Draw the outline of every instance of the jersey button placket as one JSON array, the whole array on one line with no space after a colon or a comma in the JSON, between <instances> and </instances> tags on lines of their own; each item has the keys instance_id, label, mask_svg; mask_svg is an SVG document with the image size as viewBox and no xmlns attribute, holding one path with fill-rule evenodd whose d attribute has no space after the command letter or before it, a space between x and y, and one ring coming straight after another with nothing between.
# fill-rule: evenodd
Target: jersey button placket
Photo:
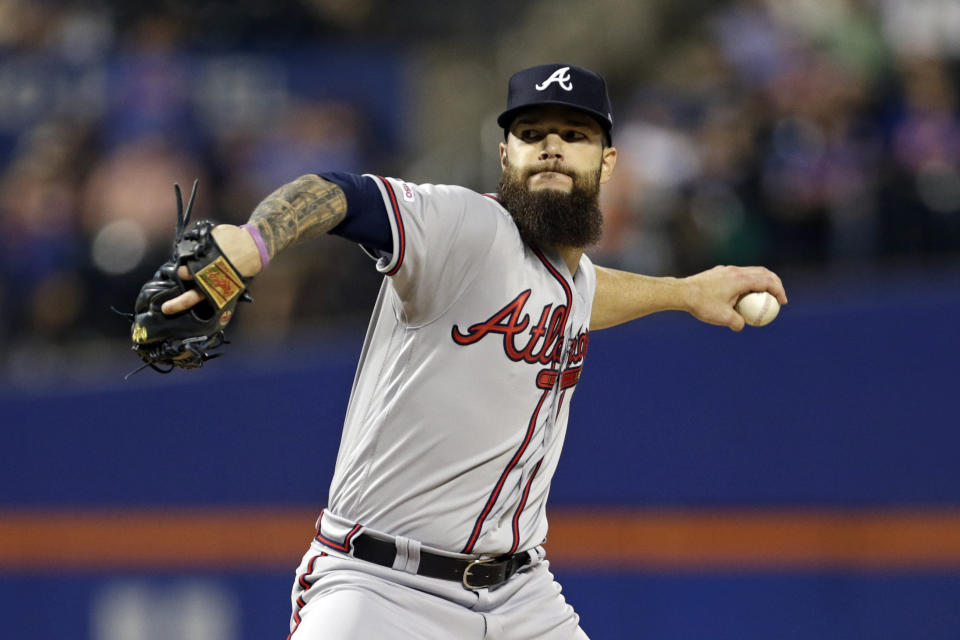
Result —
<instances>
[{"instance_id":1,"label":"jersey button placket","mask_svg":"<svg viewBox=\"0 0 960 640\"><path fill-rule=\"evenodd\" d=\"M549 393L551 394L551 410L544 431L544 444L550 439L550 434L556 426L557 417L560 399L564 396L562 389L562 375L567 366L569 360L570 346L571 339L568 333L564 333L560 360L558 366L557 376L553 386Z\"/></svg>"}]
</instances>

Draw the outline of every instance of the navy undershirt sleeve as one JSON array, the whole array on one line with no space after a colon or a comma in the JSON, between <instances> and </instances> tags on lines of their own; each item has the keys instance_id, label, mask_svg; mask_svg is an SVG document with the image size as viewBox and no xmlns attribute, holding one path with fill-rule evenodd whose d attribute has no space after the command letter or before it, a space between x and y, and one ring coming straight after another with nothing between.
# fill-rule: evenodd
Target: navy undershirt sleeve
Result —
<instances>
[{"instance_id":1,"label":"navy undershirt sleeve","mask_svg":"<svg viewBox=\"0 0 960 640\"><path fill-rule=\"evenodd\" d=\"M393 248L391 228L386 209L381 193L373 179L365 176L343 172L324 172L316 175L337 185L345 192L347 203L347 213L345 219L329 232L357 243L369 249L374 249L386 253L391 253Z\"/></svg>"}]
</instances>

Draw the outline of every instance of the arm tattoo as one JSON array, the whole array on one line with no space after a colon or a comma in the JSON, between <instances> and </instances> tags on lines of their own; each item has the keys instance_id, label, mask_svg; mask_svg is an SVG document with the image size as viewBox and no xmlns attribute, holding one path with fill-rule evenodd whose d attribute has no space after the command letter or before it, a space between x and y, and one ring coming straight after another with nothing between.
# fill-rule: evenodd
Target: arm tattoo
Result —
<instances>
[{"instance_id":1,"label":"arm tattoo","mask_svg":"<svg viewBox=\"0 0 960 640\"><path fill-rule=\"evenodd\" d=\"M335 227L346 217L347 201L343 190L337 185L312 174L303 176L282 186L268 196L256 207L248 222L259 229L271 258L290 245L325 233Z\"/></svg>"}]
</instances>

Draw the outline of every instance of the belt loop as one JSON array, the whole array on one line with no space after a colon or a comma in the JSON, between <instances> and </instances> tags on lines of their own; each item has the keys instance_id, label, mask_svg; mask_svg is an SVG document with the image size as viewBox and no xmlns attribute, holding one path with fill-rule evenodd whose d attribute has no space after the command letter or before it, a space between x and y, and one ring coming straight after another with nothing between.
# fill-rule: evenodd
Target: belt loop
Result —
<instances>
[{"instance_id":1,"label":"belt loop","mask_svg":"<svg viewBox=\"0 0 960 640\"><path fill-rule=\"evenodd\" d=\"M417 540L409 540L407 562L404 570L412 574L417 574L419 568L420 560L421 543Z\"/></svg>"},{"instance_id":2,"label":"belt loop","mask_svg":"<svg viewBox=\"0 0 960 640\"><path fill-rule=\"evenodd\" d=\"M393 569L402 571L416 575L419 567L421 542L401 536L396 536L394 542L396 547L397 553L392 566Z\"/></svg>"},{"instance_id":3,"label":"belt loop","mask_svg":"<svg viewBox=\"0 0 960 640\"><path fill-rule=\"evenodd\" d=\"M526 551L529 557L529 564L533 565L537 564L545 558L546 554L544 548L541 546L531 548Z\"/></svg>"},{"instance_id":4,"label":"belt loop","mask_svg":"<svg viewBox=\"0 0 960 640\"><path fill-rule=\"evenodd\" d=\"M401 536L397 536L394 538L394 542L396 549L396 555L393 562L392 567L395 570L405 571L408 557L408 548L410 539Z\"/></svg>"}]
</instances>

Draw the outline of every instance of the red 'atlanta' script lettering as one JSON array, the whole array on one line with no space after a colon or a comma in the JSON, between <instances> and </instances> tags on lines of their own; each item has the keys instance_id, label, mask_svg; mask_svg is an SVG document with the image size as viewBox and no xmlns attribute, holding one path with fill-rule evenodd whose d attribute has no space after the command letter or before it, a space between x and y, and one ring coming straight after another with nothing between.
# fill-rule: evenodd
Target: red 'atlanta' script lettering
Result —
<instances>
[{"instance_id":1,"label":"red 'atlanta' script lettering","mask_svg":"<svg viewBox=\"0 0 960 640\"><path fill-rule=\"evenodd\" d=\"M563 341L562 336L567 314L567 306L548 304L542 308L538 322L524 334L530 323L531 316L523 312L531 293L531 289L524 291L485 321L472 325L464 332L455 324L452 330L452 338L457 344L465 346L475 343L490 334L499 334L503 336L504 351L510 360L531 363L548 364L561 361ZM522 346L517 343L526 338L526 344Z\"/></svg>"}]
</instances>

